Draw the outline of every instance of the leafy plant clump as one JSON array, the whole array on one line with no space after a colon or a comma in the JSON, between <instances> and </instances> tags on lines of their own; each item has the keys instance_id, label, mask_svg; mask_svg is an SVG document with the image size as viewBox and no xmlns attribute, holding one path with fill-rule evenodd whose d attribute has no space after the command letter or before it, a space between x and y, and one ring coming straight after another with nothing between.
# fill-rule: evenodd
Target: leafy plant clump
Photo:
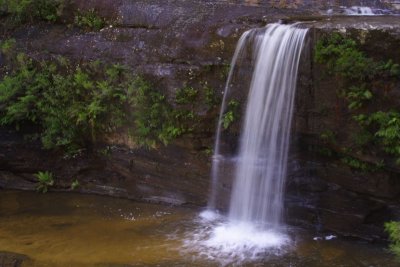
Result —
<instances>
[{"instance_id":1,"label":"leafy plant clump","mask_svg":"<svg viewBox=\"0 0 400 267\"><path fill-rule=\"evenodd\" d=\"M212 109L215 107L219 104L221 99L218 97L213 88L209 86L207 82L205 82L204 84L203 82L203 87L205 98L205 104L209 107L207 108Z\"/></svg>"},{"instance_id":2,"label":"leafy plant clump","mask_svg":"<svg viewBox=\"0 0 400 267\"><path fill-rule=\"evenodd\" d=\"M389 222L385 223L385 229L388 234L391 241L390 249L398 258L400 261L400 222L390 221L392 222Z\"/></svg>"},{"instance_id":3,"label":"leafy plant clump","mask_svg":"<svg viewBox=\"0 0 400 267\"><path fill-rule=\"evenodd\" d=\"M75 25L88 31L98 31L104 27L106 22L103 18L99 16L97 12L93 8L85 11L78 10L78 11L75 16L74 21Z\"/></svg>"},{"instance_id":4,"label":"leafy plant clump","mask_svg":"<svg viewBox=\"0 0 400 267\"><path fill-rule=\"evenodd\" d=\"M157 91L153 90L149 83L141 79L134 80L134 85L137 89L135 96L133 100L134 110L133 114L135 119L134 121L135 127L132 136L139 145L150 147L156 147L158 140L164 144L167 144L174 138L178 136L182 133L174 124L172 120L172 109L168 104L164 95Z\"/></svg>"},{"instance_id":5,"label":"leafy plant clump","mask_svg":"<svg viewBox=\"0 0 400 267\"><path fill-rule=\"evenodd\" d=\"M73 66L62 60L54 62L35 62L24 54L19 54L17 58L18 68L12 73L4 77L0 84L0 103L2 103L0 123L4 125L13 123L18 129L21 124L29 122L40 125L42 129L41 134L42 144L46 148L64 147L71 151L88 145L96 141L98 137L117 128L126 117L124 108L132 94L132 87L120 66L114 65L109 67L103 66L98 62L93 62L86 65Z\"/></svg>"},{"instance_id":6,"label":"leafy plant clump","mask_svg":"<svg viewBox=\"0 0 400 267\"><path fill-rule=\"evenodd\" d=\"M39 171L35 176L38 180L38 184L36 188L37 191L42 193L46 193L50 187L54 185L54 179L53 174L47 171L43 172Z\"/></svg>"},{"instance_id":7,"label":"leafy plant clump","mask_svg":"<svg viewBox=\"0 0 400 267\"><path fill-rule=\"evenodd\" d=\"M378 110L370 105L374 98L379 97L379 93L393 89L395 84L398 84L400 80L400 65L391 60L385 61L377 61L367 56L361 51L357 42L351 38L342 35L336 32L330 36L321 39L317 44L315 54L315 61L326 66L326 71L330 74L335 75L340 82L342 87L339 94L348 101L348 107L350 112L354 113L353 118L361 127L362 136L359 135L355 142L363 146L368 142L373 145L377 146L380 150L397 158L397 163L400 164L400 112L397 106L391 107L382 107L383 110Z\"/></svg>"},{"instance_id":8,"label":"leafy plant clump","mask_svg":"<svg viewBox=\"0 0 400 267\"><path fill-rule=\"evenodd\" d=\"M5 14L16 24L28 22L35 20L42 20L46 21L55 22L61 15L63 11L65 3L64 0L0 0L0 11Z\"/></svg>"},{"instance_id":9,"label":"leafy plant clump","mask_svg":"<svg viewBox=\"0 0 400 267\"><path fill-rule=\"evenodd\" d=\"M328 37L320 40L317 44L315 52L315 57L316 61L326 65L329 73L339 75L349 79L362 81L369 77L373 76L375 73L375 68L371 67L374 63L371 59L366 57L362 52L358 50L356 41L350 38L347 38L338 33L334 33Z\"/></svg>"},{"instance_id":10,"label":"leafy plant clump","mask_svg":"<svg viewBox=\"0 0 400 267\"><path fill-rule=\"evenodd\" d=\"M83 148L89 149L95 144L109 134L114 133L123 126L129 125L131 135L138 145L154 146L159 142L166 144L183 132L174 124L172 108L166 101L165 97L142 78L131 74L129 68L119 64L109 65L96 61L74 65L64 58L58 58L57 60L36 62L22 53L17 56L16 68L0 81L0 125L15 125L18 130L21 125L32 124L40 126L39 136L45 149L60 148L67 152L73 154Z\"/></svg>"},{"instance_id":11,"label":"leafy plant clump","mask_svg":"<svg viewBox=\"0 0 400 267\"><path fill-rule=\"evenodd\" d=\"M193 104L196 99L198 96L198 90L197 90L192 87L185 87L178 90L177 91L175 98L175 102L178 104Z\"/></svg>"},{"instance_id":12,"label":"leafy plant clump","mask_svg":"<svg viewBox=\"0 0 400 267\"><path fill-rule=\"evenodd\" d=\"M14 49L16 45L16 40L12 38L11 39L7 39L1 42L0 43L0 49L1 53L6 54L4 55L9 55Z\"/></svg>"},{"instance_id":13,"label":"leafy plant clump","mask_svg":"<svg viewBox=\"0 0 400 267\"><path fill-rule=\"evenodd\" d=\"M79 181L76 179L71 183L71 190L73 190L77 189L80 185Z\"/></svg>"},{"instance_id":14,"label":"leafy plant clump","mask_svg":"<svg viewBox=\"0 0 400 267\"><path fill-rule=\"evenodd\" d=\"M222 119L222 125L224 129L228 129L231 125L238 117L239 106L239 102L236 100L232 100L228 103L227 110L223 116Z\"/></svg>"}]
</instances>

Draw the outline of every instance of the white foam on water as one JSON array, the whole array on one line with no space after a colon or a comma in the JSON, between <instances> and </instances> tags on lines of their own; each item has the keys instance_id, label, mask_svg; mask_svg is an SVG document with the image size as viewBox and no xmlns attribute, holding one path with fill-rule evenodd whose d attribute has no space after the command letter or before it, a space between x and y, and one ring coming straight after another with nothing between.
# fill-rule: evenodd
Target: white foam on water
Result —
<instances>
[{"instance_id":1,"label":"white foam on water","mask_svg":"<svg viewBox=\"0 0 400 267\"><path fill-rule=\"evenodd\" d=\"M252 253L253 257L269 248L279 248L288 243L288 238L283 234L270 230L259 230L253 225L245 223L240 223L236 224L230 223L224 223L226 224L221 224L212 229L209 239L205 240L204 244L208 247L218 250L224 254L238 253L238 257L243 251L245 254Z\"/></svg>"},{"instance_id":2,"label":"white foam on water","mask_svg":"<svg viewBox=\"0 0 400 267\"><path fill-rule=\"evenodd\" d=\"M196 229L186 236L183 248L183 253L192 255L195 260L201 260L217 262L222 266L231 265L236 266L240 266L245 263L252 262L263 259L269 255L280 255L285 253L288 249L291 242L289 237L283 231L261 228L256 225L250 223L226 221L226 218L215 212L207 210L203 212L199 215L200 219L199 225Z\"/></svg>"},{"instance_id":3,"label":"white foam on water","mask_svg":"<svg viewBox=\"0 0 400 267\"><path fill-rule=\"evenodd\" d=\"M200 218L206 221L214 221L221 218L221 216L218 212L211 210L206 210L202 212L199 215Z\"/></svg>"},{"instance_id":4,"label":"white foam on water","mask_svg":"<svg viewBox=\"0 0 400 267\"><path fill-rule=\"evenodd\" d=\"M325 240L332 240L338 237L334 235L327 235L329 236L325 236Z\"/></svg>"},{"instance_id":5,"label":"white foam on water","mask_svg":"<svg viewBox=\"0 0 400 267\"><path fill-rule=\"evenodd\" d=\"M337 238L337 236L333 235L328 235L324 237L318 236L313 238L314 241L318 241L325 240L329 241Z\"/></svg>"}]
</instances>

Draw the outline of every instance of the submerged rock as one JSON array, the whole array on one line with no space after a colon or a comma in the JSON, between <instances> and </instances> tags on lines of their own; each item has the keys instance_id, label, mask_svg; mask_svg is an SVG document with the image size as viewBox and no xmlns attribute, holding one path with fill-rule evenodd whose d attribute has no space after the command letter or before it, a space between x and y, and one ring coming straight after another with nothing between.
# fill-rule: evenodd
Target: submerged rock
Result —
<instances>
[{"instance_id":1,"label":"submerged rock","mask_svg":"<svg viewBox=\"0 0 400 267\"><path fill-rule=\"evenodd\" d=\"M0 252L0 266L5 267L18 267L23 266L23 263L28 261L29 259L29 257L25 255L11 252L1 251Z\"/></svg>"}]
</instances>

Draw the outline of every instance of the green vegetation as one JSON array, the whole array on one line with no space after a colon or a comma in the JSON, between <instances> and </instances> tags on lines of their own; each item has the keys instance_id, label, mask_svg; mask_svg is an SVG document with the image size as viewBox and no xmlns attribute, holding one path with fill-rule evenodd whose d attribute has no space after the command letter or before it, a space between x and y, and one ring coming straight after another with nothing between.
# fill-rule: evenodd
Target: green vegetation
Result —
<instances>
[{"instance_id":1,"label":"green vegetation","mask_svg":"<svg viewBox=\"0 0 400 267\"><path fill-rule=\"evenodd\" d=\"M383 161L376 163L378 164L373 164L365 162L350 156L349 156L346 155L341 158L341 162L345 164L351 168L363 172L373 172L378 171L378 170L383 168L384 167L384 163Z\"/></svg>"},{"instance_id":2,"label":"green vegetation","mask_svg":"<svg viewBox=\"0 0 400 267\"><path fill-rule=\"evenodd\" d=\"M155 148L158 140L164 144L167 144L174 138L182 134L183 130L178 126L177 126L173 120L174 115L173 110L168 104L164 95L159 92L154 90L147 82L142 79L137 79L134 84L137 89L133 103L134 107L135 129L131 135L136 142L140 145L142 145Z\"/></svg>"},{"instance_id":3,"label":"green vegetation","mask_svg":"<svg viewBox=\"0 0 400 267\"><path fill-rule=\"evenodd\" d=\"M224 129L228 129L234 121L238 118L239 106L239 102L236 100L231 100L228 104L227 106L227 110L223 116L222 120L222 124Z\"/></svg>"},{"instance_id":4,"label":"green vegetation","mask_svg":"<svg viewBox=\"0 0 400 267\"><path fill-rule=\"evenodd\" d=\"M353 136L355 142L361 148L367 145L371 145L379 150L396 157L398 165L400 162L400 113L397 106L389 107L379 107L384 110L378 110L370 105L383 92L392 90L400 80L400 65L391 60L385 61L377 61L372 58L368 57L361 51L360 46L356 41L348 37L343 36L339 33L335 33L320 40L317 44L315 54L315 60L319 63L325 65L328 73L337 77L342 87L339 95L345 98L348 102L348 107L350 112L354 113L353 118L360 125L361 129L358 134ZM363 169L364 165L352 162L355 167ZM350 161L343 159L348 163Z\"/></svg>"},{"instance_id":5,"label":"green vegetation","mask_svg":"<svg viewBox=\"0 0 400 267\"><path fill-rule=\"evenodd\" d=\"M389 222L385 223L385 228L386 232L388 232L390 240L391 240L390 250L400 259L400 222L396 222L392 221L393 222Z\"/></svg>"},{"instance_id":6,"label":"green vegetation","mask_svg":"<svg viewBox=\"0 0 400 267\"><path fill-rule=\"evenodd\" d=\"M71 190L73 190L77 189L80 185L79 181L76 179L71 183Z\"/></svg>"},{"instance_id":7,"label":"green vegetation","mask_svg":"<svg viewBox=\"0 0 400 267\"><path fill-rule=\"evenodd\" d=\"M220 78L223 79L227 79L229 75L230 68L230 64L226 63L227 64L223 64L221 68L223 69L221 69Z\"/></svg>"},{"instance_id":8,"label":"green vegetation","mask_svg":"<svg viewBox=\"0 0 400 267\"><path fill-rule=\"evenodd\" d=\"M43 172L39 171L35 176L38 180L38 184L36 188L37 191L42 193L46 193L50 187L54 185L54 181L53 174L47 171Z\"/></svg>"},{"instance_id":9,"label":"green vegetation","mask_svg":"<svg viewBox=\"0 0 400 267\"><path fill-rule=\"evenodd\" d=\"M353 134L352 138L354 141L356 146L362 150L365 146L367 146L373 142L374 138L374 137L368 130L362 129L360 131Z\"/></svg>"},{"instance_id":10,"label":"green vegetation","mask_svg":"<svg viewBox=\"0 0 400 267\"><path fill-rule=\"evenodd\" d=\"M98 31L104 27L105 25L105 20L97 14L97 13L93 8L85 11L78 10L78 11L75 16L74 21L75 25L88 31Z\"/></svg>"},{"instance_id":11,"label":"green vegetation","mask_svg":"<svg viewBox=\"0 0 400 267\"><path fill-rule=\"evenodd\" d=\"M349 103L348 108L351 110L355 110L361 108L363 104L364 103L369 100L372 99L373 96L370 90L366 89L364 84L363 84L358 87L356 86L351 86L346 93L345 96Z\"/></svg>"},{"instance_id":12,"label":"green vegetation","mask_svg":"<svg viewBox=\"0 0 400 267\"><path fill-rule=\"evenodd\" d=\"M220 99L216 94L213 88L209 86L208 85L206 81L203 85L203 88L205 96L205 104L209 107L207 108L211 109L215 107L220 103Z\"/></svg>"},{"instance_id":13,"label":"green vegetation","mask_svg":"<svg viewBox=\"0 0 400 267\"><path fill-rule=\"evenodd\" d=\"M330 157L331 157L336 154L334 152L332 149L325 147L320 147L316 149L314 148L313 147L312 151L316 151L318 153L323 156Z\"/></svg>"},{"instance_id":14,"label":"green vegetation","mask_svg":"<svg viewBox=\"0 0 400 267\"><path fill-rule=\"evenodd\" d=\"M338 75L344 78L354 80L364 81L375 74L374 62L369 58L368 58L358 49L357 44L353 39L344 37L338 33L334 33L328 37L320 40L317 44L315 52L315 57L316 61L327 66L328 73Z\"/></svg>"},{"instance_id":15,"label":"green vegetation","mask_svg":"<svg viewBox=\"0 0 400 267\"><path fill-rule=\"evenodd\" d=\"M200 119L195 110L204 103L207 105L209 110L215 107L217 100L213 89L207 86L207 83L203 83L203 88L204 94L200 95L200 90L190 86L183 87L176 90L173 107L167 104L166 97L159 92L148 92L149 85L140 86L141 90L138 96L138 101L135 105L135 123L137 131L135 136L140 138L136 139L139 144L154 148L157 144L155 141L157 140L164 144L168 143L173 139L184 134L193 133L196 128L200 126Z\"/></svg>"},{"instance_id":16,"label":"green vegetation","mask_svg":"<svg viewBox=\"0 0 400 267\"><path fill-rule=\"evenodd\" d=\"M194 102L197 98L199 93L198 90L191 87L185 87L178 90L177 90L175 98L175 102L178 104L184 105L185 104L193 104Z\"/></svg>"},{"instance_id":17,"label":"green vegetation","mask_svg":"<svg viewBox=\"0 0 400 267\"><path fill-rule=\"evenodd\" d=\"M14 70L4 77L0 82L0 125L14 125L18 130L21 125L32 124L40 126L40 137L44 148L50 149L59 148L73 155L84 148L89 149L100 140L106 136L115 132L124 125L130 125L129 130L131 136L138 145L154 147L159 143L167 144L174 138L188 131L190 122L194 117L194 112L185 110L175 110L167 102L165 97L141 77L131 75L131 69L121 65L107 65L97 61L74 65L64 58L58 58L50 62L36 62L23 54L18 54Z\"/></svg>"},{"instance_id":18,"label":"green vegetation","mask_svg":"<svg viewBox=\"0 0 400 267\"><path fill-rule=\"evenodd\" d=\"M118 128L126 118L127 111L125 107L132 102L134 87L140 78L130 78L121 65L103 66L98 62L91 62L85 65L72 66L69 62L62 59L52 62L35 62L22 53L17 56L17 68L0 82L0 101L2 105L0 111L0 124L14 124L18 129L21 124L29 122L40 125L42 129L40 137L45 148L63 147L70 151L85 147L95 142L97 138Z\"/></svg>"},{"instance_id":19,"label":"green vegetation","mask_svg":"<svg viewBox=\"0 0 400 267\"><path fill-rule=\"evenodd\" d=\"M0 50L3 54L7 55L11 54L14 50L16 45L16 40L11 38L12 39L3 40L5 41L0 42Z\"/></svg>"},{"instance_id":20,"label":"green vegetation","mask_svg":"<svg viewBox=\"0 0 400 267\"><path fill-rule=\"evenodd\" d=\"M327 130L323 131L320 135L320 139L324 141L324 142L333 143L333 144L336 143L336 137L334 132L330 130Z\"/></svg>"},{"instance_id":21,"label":"green vegetation","mask_svg":"<svg viewBox=\"0 0 400 267\"><path fill-rule=\"evenodd\" d=\"M58 21L63 12L68 1L64 0L0 0L0 15L4 15L8 18L4 26L17 26L21 24L37 21L43 21L54 22ZM94 8L82 11L78 9L75 13L74 22L75 25L88 31L97 31L101 29L105 26L106 22L103 18L99 16Z\"/></svg>"},{"instance_id":22,"label":"green vegetation","mask_svg":"<svg viewBox=\"0 0 400 267\"><path fill-rule=\"evenodd\" d=\"M55 22L59 18L63 11L65 5L64 0L0 0L0 11L8 15L9 18L16 24L28 22L35 20L42 20L46 21Z\"/></svg>"},{"instance_id":23,"label":"green vegetation","mask_svg":"<svg viewBox=\"0 0 400 267\"><path fill-rule=\"evenodd\" d=\"M384 151L389 154L397 157L397 164L400 164L400 113L396 111L391 111L385 112L381 111L377 111L372 113L368 115L362 114L354 116L354 119L362 126L369 129L373 136L375 141L380 144Z\"/></svg>"}]
</instances>

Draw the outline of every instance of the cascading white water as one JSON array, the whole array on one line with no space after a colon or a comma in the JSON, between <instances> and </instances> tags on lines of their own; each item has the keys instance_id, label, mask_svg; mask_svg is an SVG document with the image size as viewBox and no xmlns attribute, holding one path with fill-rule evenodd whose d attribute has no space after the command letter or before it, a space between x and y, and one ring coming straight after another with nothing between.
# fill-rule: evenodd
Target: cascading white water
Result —
<instances>
[{"instance_id":1,"label":"cascading white water","mask_svg":"<svg viewBox=\"0 0 400 267\"><path fill-rule=\"evenodd\" d=\"M353 6L345 9L345 13L346 15L361 16L370 16L377 15L370 7L364 6Z\"/></svg>"},{"instance_id":2,"label":"cascading white water","mask_svg":"<svg viewBox=\"0 0 400 267\"><path fill-rule=\"evenodd\" d=\"M254 223L272 226L279 226L283 205L283 187L286 175L286 171L293 106L299 61L307 29L301 29L292 25L271 24L265 28L265 32L255 37L254 44L256 60L249 91L243 127L240 142L240 146L230 204L229 216L231 220Z\"/></svg>"},{"instance_id":3,"label":"cascading white water","mask_svg":"<svg viewBox=\"0 0 400 267\"><path fill-rule=\"evenodd\" d=\"M217 186L220 174L220 164L224 159L220 153L220 146L223 115L231 86L233 74L238 62L241 58L246 58L247 48L251 45L254 61L254 68L250 85L244 123L240 140L240 147L237 159L236 168L229 210L229 219L237 221L267 224L277 227L281 217L283 188L286 172L293 103L297 78L297 73L300 56L307 30L299 28L294 25L271 24L263 29L256 29L245 32L239 40L232 62L231 67L225 89L219 120L214 151L212 171L212 190L209 203L209 208L214 209L218 190Z\"/></svg>"},{"instance_id":4,"label":"cascading white water","mask_svg":"<svg viewBox=\"0 0 400 267\"><path fill-rule=\"evenodd\" d=\"M209 210L202 213L201 217L205 227L198 230L186 241L187 250L192 252L197 251L198 255L212 259L217 259L224 265L250 260L254 260L268 252L278 252L288 244L289 238L281 230L280 223L283 205L283 189L286 172L293 107L299 61L307 31L294 25L271 24L262 29L256 29L245 32L239 42L233 58L228 80L226 84L215 146L212 170L212 190L209 203ZM236 74L240 76L243 65L252 72L241 133L238 155L222 155L220 147L222 142L222 126L223 115L226 110L226 103L233 94L232 84L237 82L242 86L242 76L236 80L232 79ZM234 162L235 168L228 218L223 217L212 211L216 209L216 201L219 191L220 176L225 175L222 171L225 161ZM240 88L247 92L247 87Z\"/></svg>"}]
</instances>

